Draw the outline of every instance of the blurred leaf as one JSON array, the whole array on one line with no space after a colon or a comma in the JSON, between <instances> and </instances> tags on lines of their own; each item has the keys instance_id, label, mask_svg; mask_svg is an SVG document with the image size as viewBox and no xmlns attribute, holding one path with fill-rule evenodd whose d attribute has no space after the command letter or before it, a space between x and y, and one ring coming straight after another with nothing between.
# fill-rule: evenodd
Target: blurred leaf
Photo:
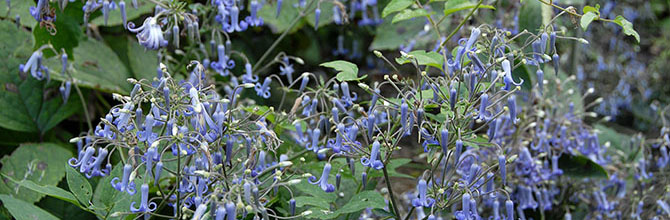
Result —
<instances>
[{"instance_id":1,"label":"blurred leaf","mask_svg":"<svg viewBox=\"0 0 670 220\"><path fill-rule=\"evenodd\" d=\"M393 0L387 4L384 8L382 12L382 16L383 18L389 15L389 14L403 10L413 4L413 1L409 0Z\"/></svg>"},{"instance_id":2,"label":"blurred leaf","mask_svg":"<svg viewBox=\"0 0 670 220\"><path fill-rule=\"evenodd\" d=\"M311 184L308 181L304 180L299 183L299 184L295 185L298 190L307 194L321 199L327 203L329 203L335 201L336 197L337 196L333 193L327 193L320 188L319 186ZM332 180L336 179L333 176Z\"/></svg>"},{"instance_id":3,"label":"blurred leaf","mask_svg":"<svg viewBox=\"0 0 670 220\"><path fill-rule=\"evenodd\" d=\"M0 6L0 18L11 19L13 24L13 19L15 19L16 15L20 15L20 22L22 26L27 27L33 27L37 23L30 13L29 8L36 5L34 0L12 0L11 3L11 10L8 14L7 8L8 10L7 5L3 2Z\"/></svg>"},{"instance_id":4,"label":"blurred leaf","mask_svg":"<svg viewBox=\"0 0 670 220\"><path fill-rule=\"evenodd\" d=\"M333 3L329 1L322 1L319 6L321 10L318 27L322 27L327 25L333 22ZM305 18L304 18L309 25L313 27L314 27L315 21L315 10L310 10L308 14L306 14Z\"/></svg>"},{"instance_id":5,"label":"blurred leaf","mask_svg":"<svg viewBox=\"0 0 670 220\"><path fill-rule=\"evenodd\" d=\"M391 21L391 17L386 17L383 23L377 27L376 32L374 35L374 38L370 46L370 50L388 50L397 49L401 45L407 43L408 40L414 38L418 32L420 32L423 28L423 20L419 19L414 19L402 21L394 24Z\"/></svg>"},{"instance_id":6,"label":"blurred leaf","mask_svg":"<svg viewBox=\"0 0 670 220\"><path fill-rule=\"evenodd\" d=\"M8 179L14 183L34 191L68 202L73 204L79 206L79 203L72 193L71 193L56 186L50 185L39 185L29 180L17 181L10 177L3 174L3 177Z\"/></svg>"},{"instance_id":7,"label":"blurred leaf","mask_svg":"<svg viewBox=\"0 0 670 220\"><path fill-rule=\"evenodd\" d=\"M335 60L337 61L333 61L320 64L320 66L322 66L332 68L338 71L337 76L336 74L336 79L341 82L346 81L353 81L362 79L366 77L366 74L362 77L358 77L358 67L353 63L347 61L339 60Z\"/></svg>"},{"instance_id":8,"label":"blurred leaf","mask_svg":"<svg viewBox=\"0 0 670 220\"><path fill-rule=\"evenodd\" d=\"M69 69L73 77L77 79L78 85L107 92L115 92L125 94L129 93L131 86L126 80L132 76L128 70L121 61L111 49L103 43L97 41L89 38L89 40L81 41L78 47L74 49L74 53L77 58L71 65L74 67ZM60 60L54 57L46 61L50 69L60 69ZM54 79L63 80L60 74L52 74Z\"/></svg>"},{"instance_id":9,"label":"blurred leaf","mask_svg":"<svg viewBox=\"0 0 670 220\"><path fill-rule=\"evenodd\" d=\"M623 28L624 34L635 37L636 40L639 44L640 40L640 37L638 33L634 30L633 25L632 23L623 17L623 16L620 15L615 18L614 22L621 26Z\"/></svg>"},{"instance_id":10,"label":"blurred leaf","mask_svg":"<svg viewBox=\"0 0 670 220\"><path fill-rule=\"evenodd\" d=\"M583 7L582 13L585 14L591 12L597 15L598 16L600 16L599 7L599 5L596 5L596 7L594 7L586 5L586 6Z\"/></svg>"},{"instance_id":11,"label":"blurred leaf","mask_svg":"<svg viewBox=\"0 0 670 220\"><path fill-rule=\"evenodd\" d=\"M76 170L68 164L65 164L67 176L67 180L68 186L70 190L82 204L90 204L90 201L93 194L91 185L88 181L80 172Z\"/></svg>"},{"instance_id":12,"label":"blurred leaf","mask_svg":"<svg viewBox=\"0 0 670 220\"><path fill-rule=\"evenodd\" d=\"M519 80L523 80L523 82L521 86L521 88L527 91L530 91L532 87L532 82L530 76L530 71L529 71L527 66L525 64L513 69L512 73L512 77L516 83L521 81Z\"/></svg>"},{"instance_id":13,"label":"blurred leaf","mask_svg":"<svg viewBox=\"0 0 670 220\"><path fill-rule=\"evenodd\" d=\"M330 206L326 200L325 202L322 198L310 196L297 196L299 197L295 197L296 205L296 207L310 206L311 207L318 207L326 209L329 209Z\"/></svg>"},{"instance_id":14,"label":"blurred leaf","mask_svg":"<svg viewBox=\"0 0 670 220\"><path fill-rule=\"evenodd\" d=\"M543 22L542 17L542 5L539 1L533 0L528 1L524 1L518 13L518 28L519 32L524 31L522 30L527 30L533 33L536 33L542 25ZM525 42L527 36L521 36L518 42Z\"/></svg>"},{"instance_id":15,"label":"blurred leaf","mask_svg":"<svg viewBox=\"0 0 670 220\"><path fill-rule=\"evenodd\" d=\"M0 199L3 203L3 206L7 208L14 218L18 220L33 220L37 219L42 220L51 220L49 219L59 220L55 216L32 204L13 197L9 195L3 194L0 195Z\"/></svg>"},{"instance_id":16,"label":"blurred leaf","mask_svg":"<svg viewBox=\"0 0 670 220\"><path fill-rule=\"evenodd\" d=\"M281 11L279 17L276 17L277 1L270 1L263 5L263 7L259 10L258 15L263 19L265 24L269 26L273 33L280 33L291 27L290 26L292 21L299 16L300 11L303 8L298 8L293 5L298 4L298 0L283 0ZM300 19L296 25L289 32L294 32L301 28L304 25L305 21L304 19ZM324 9L322 9L322 13L324 13Z\"/></svg>"},{"instance_id":17,"label":"blurred leaf","mask_svg":"<svg viewBox=\"0 0 670 220\"><path fill-rule=\"evenodd\" d=\"M563 170L564 175L573 177L582 178L608 178L608 175L605 169L601 166L584 156L578 155L573 155L563 154L559 159L559 168Z\"/></svg>"},{"instance_id":18,"label":"blurred leaf","mask_svg":"<svg viewBox=\"0 0 670 220\"><path fill-rule=\"evenodd\" d=\"M55 186L62 179L65 174L63 165L72 156L71 152L55 144L49 143L41 143L39 144L25 144L16 149L11 155L4 156L0 161L2 165L0 172L3 176L3 180L0 184L0 193L9 194L19 199L32 203L37 201L45 195L22 187L5 178L10 177L15 180L20 181L26 180L31 181L40 186ZM33 171L31 173L27 172L29 168Z\"/></svg>"},{"instance_id":19,"label":"blurred leaf","mask_svg":"<svg viewBox=\"0 0 670 220\"><path fill-rule=\"evenodd\" d=\"M383 196L382 198L380 193L374 190L370 190L366 191L363 191L353 196L344 206L337 209L336 214L343 214L356 212L368 208L377 208L382 209L387 206Z\"/></svg>"},{"instance_id":20,"label":"blurred leaf","mask_svg":"<svg viewBox=\"0 0 670 220\"><path fill-rule=\"evenodd\" d=\"M395 15L392 21L394 24L401 21L411 19L417 17L430 15L431 14L424 9L413 9L415 10L409 9L404 9L399 13Z\"/></svg>"},{"instance_id":21,"label":"blurred leaf","mask_svg":"<svg viewBox=\"0 0 670 220\"><path fill-rule=\"evenodd\" d=\"M595 20L598 19L598 15L593 12L587 12L582 16L580 20L580 24L584 31L586 31L590 23Z\"/></svg>"},{"instance_id":22,"label":"blurred leaf","mask_svg":"<svg viewBox=\"0 0 670 220\"><path fill-rule=\"evenodd\" d=\"M141 15L148 14L152 12L155 6L151 1L138 1L138 5L139 5L137 9L131 6L130 2L126 2L127 21L130 21L140 17ZM114 26L122 24L122 20L120 10L118 6L118 1L116 10L111 10L109 13L107 26ZM93 19L90 23L101 26L105 26L104 21L104 16L101 15Z\"/></svg>"},{"instance_id":23,"label":"blurred leaf","mask_svg":"<svg viewBox=\"0 0 670 220\"><path fill-rule=\"evenodd\" d=\"M57 199L52 197L46 197L38 202L36 205L60 219L96 219L96 216L89 212L77 206L62 200Z\"/></svg>"},{"instance_id":24,"label":"blurred leaf","mask_svg":"<svg viewBox=\"0 0 670 220\"><path fill-rule=\"evenodd\" d=\"M469 0L450 0L445 3L444 16L463 10L475 8L475 6L477 6L477 3L475 3ZM478 6L478 8L485 8L495 10L495 6L487 5L482 4Z\"/></svg>"},{"instance_id":25,"label":"blurred leaf","mask_svg":"<svg viewBox=\"0 0 670 220\"><path fill-rule=\"evenodd\" d=\"M33 36L35 41L33 48L37 49L45 45L49 44L53 45L55 50L60 53L63 48L69 56L69 60L76 59L76 57L73 53L73 48L77 47L80 41L84 36L83 32L78 20L59 10L56 10L56 16L57 18L54 23L55 27L55 35L52 35L45 27L41 27L37 23L33 28ZM43 50L45 59L56 55L52 50L46 49L48 50ZM55 70L60 70L60 68L56 68Z\"/></svg>"},{"instance_id":26,"label":"blurred leaf","mask_svg":"<svg viewBox=\"0 0 670 220\"><path fill-rule=\"evenodd\" d=\"M416 50L408 53L408 54L413 56L417 60L419 65L426 65L434 67L440 69L442 69L444 59L442 55L438 53L433 51L427 52L423 50ZM412 60L402 57L398 57L394 60L399 64L404 64L412 62L410 61Z\"/></svg>"}]
</instances>

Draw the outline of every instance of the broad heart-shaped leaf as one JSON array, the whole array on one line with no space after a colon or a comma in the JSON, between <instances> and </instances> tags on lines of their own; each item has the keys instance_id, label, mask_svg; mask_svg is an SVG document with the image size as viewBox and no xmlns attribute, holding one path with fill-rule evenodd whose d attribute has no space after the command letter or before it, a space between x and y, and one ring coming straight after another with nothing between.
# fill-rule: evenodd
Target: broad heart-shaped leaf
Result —
<instances>
[{"instance_id":1,"label":"broad heart-shaped leaf","mask_svg":"<svg viewBox=\"0 0 670 220\"><path fill-rule=\"evenodd\" d=\"M615 18L614 22L621 26L623 28L624 34L628 35L629 36L634 36L638 43L640 42L640 37L638 33L634 30L633 25L633 24L622 16L620 15L619 15Z\"/></svg>"},{"instance_id":2,"label":"broad heart-shaped leaf","mask_svg":"<svg viewBox=\"0 0 670 220\"><path fill-rule=\"evenodd\" d=\"M290 26L292 21L299 16L300 11L304 9L293 6L298 4L298 0L282 0L281 11L279 17L276 16L277 4L278 1L270 1L261 8L258 13L259 17L263 18L265 24L269 26L273 33L280 33L291 27ZM297 24L289 32L291 33L297 31L305 22L304 18L299 20ZM322 8L322 14L327 10L333 10L331 9Z\"/></svg>"},{"instance_id":3,"label":"broad heart-shaped leaf","mask_svg":"<svg viewBox=\"0 0 670 220\"><path fill-rule=\"evenodd\" d=\"M8 209L12 216L18 220L33 220L37 219L42 220L57 220L59 219L48 212L30 203L21 200L10 195L2 194L0 196L0 200L2 200L4 207Z\"/></svg>"},{"instance_id":4,"label":"broad heart-shaped leaf","mask_svg":"<svg viewBox=\"0 0 670 220\"><path fill-rule=\"evenodd\" d=\"M405 9L400 12L393 17L392 23L396 23L402 21L410 19L417 17L430 15L431 13L428 12L424 9Z\"/></svg>"},{"instance_id":5,"label":"broad heart-shaped leaf","mask_svg":"<svg viewBox=\"0 0 670 220\"><path fill-rule=\"evenodd\" d=\"M68 164L65 164L66 173L68 186L70 190L81 203L82 204L89 204L93 193L91 185L88 181L80 172L76 170Z\"/></svg>"},{"instance_id":6,"label":"broad heart-shaped leaf","mask_svg":"<svg viewBox=\"0 0 670 220\"><path fill-rule=\"evenodd\" d=\"M152 12L155 6L151 1L138 1L138 5L139 5L137 9L131 6L130 1L127 1L126 4L127 20L130 21L139 17L144 14L147 14ZM118 7L118 0L117 3L117 9L109 12L109 14L107 26L114 26L122 24L122 20L120 11ZM92 20L91 23L97 25L104 26L104 16L100 15Z\"/></svg>"},{"instance_id":7,"label":"broad heart-shaped leaf","mask_svg":"<svg viewBox=\"0 0 670 220\"><path fill-rule=\"evenodd\" d=\"M563 154L559 159L559 168L563 170L564 175L579 178L608 178L607 172L604 168L588 158L584 156L580 155L573 155Z\"/></svg>"},{"instance_id":8,"label":"broad heart-shaped leaf","mask_svg":"<svg viewBox=\"0 0 670 220\"><path fill-rule=\"evenodd\" d=\"M471 9L476 7L478 3L475 3L469 0L448 0L445 4L444 14L445 16L462 10ZM476 8L485 8L495 10L495 7L488 5L481 4Z\"/></svg>"},{"instance_id":9,"label":"broad heart-shaped leaf","mask_svg":"<svg viewBox=\"0 0 670 220\"><path fill-rule=\"evenodd\" d=\"M596 13L589 11L590 12L587 12L581 17L580 22L580 26L584 29L582 30L586 31L590 23L595 20L598 19L598 15Z\"/></svg>"},{"instance_id":10,"label":"broad heart-shaped leaf","mask_svg":"<svg viewBox=\"0 0 670 220\"><path fill-rule=\"evenodd\" d=\"M29 9L31 6L35 7L35 1L31 0L12 0L11 3L11 9L10 13L7 13L7 6L4 1L0 6L0 18L15 20L16 15L20 15L20 22L22 26L27 27L33 27L37 23L30 13Z\"/></svg>"},{"instance_id":11,"label":"broad heart-shaped leaf","mask_svg":"<svg viewBox=\"0 0 670 220\"><path fill-rule=\"evenodd\" d=\"M3 176L3 180L0 184L0 193L8 194L24 201L32 203L37 201L45 195L20 186L5 178L6 176L18 181L27 180L42 186L55 186L64 177L65 173L64 164L66 164L68 159L72 157L71 152L55 144L49 143L41 143L39 144L25 144L16 149L11 155L7 155L0 160L2 164L1 172ZM32 173L27 173L30 166Z\"/></svg>"},{"instance_id":12,"label":"broad heart-shaped leaf","mask_svg":"<svg viewBox=\"0 0 670 220\"><path fill-rule=\"evenodd\" d=\"M347 61L339 60L335 60L337 61L333 61L320 64L320 66L322 66L332 68L338 71L337 76L336 74L336 79L341 82L346 81L350 81L359 80L364 78L367 76L360 77L359 79L358 74L358 68L356 64Z\"/></svg>"},{"instance_id":13,"label":"broad heart-shaped leaf","mask_svg":"<svg viewBox=\"0 0 670 220\"><path fill-rule=\"evenodd\" d=\"M444 57L438 53L433 51L427 52L423 50L416 50L408 53L408 55L412 55L417 61L419 65L426 65L434 67L439 69L443 69L442 68L444 61ZM405 57L399 57L395 59L397 63L402 65L403 64L410 63L411 61L412 60Z\"/></svg>"},{"instance_id":14,"label":"broad heart-shaped leaf","mask_svg":"<svg viewBox=\"0 0 670 220\"><path fill-rule=\"evenodd\" d=\"M384 22L377 28L375 33L374 38L370 46L370 50L390 50L397 49L400 45L408 43L410 39L414 38L418 32L422 30L424 20L420 19L413 19L397 22L399 23L391 23L393 17L389 16L384 18Z\"/></svg>"},{"instance_id":15,"label":"broad heart-shaped leaf","mask_svg":"<svg viewBox=\"0 0 670 220\"><path fill-rule=\"evenodd\" d=\"M128 70L121 61L111 49L103 43L97 41L89 38L88 40L81 41L78 47L74 49L74 54L77 59L73 61L69 70L72 75L77 81L78 85L107 92L115 92L124 94L128 94L131 89L131 84L127 83L127 79L132 76ZM53 57L45 61L51 70L60 70L61 63L59 57ZM53 78L59 80L64 80L59 74L52 74Z\"/></svg>"},{"instance_id":16,"label":"broad heart-shaped leaf","mask_svg":"<svg viewBox=\"0 0 670 220\"><path fill-rule=\"evenodd\" d=\"M119 163L112 168L111 174L99 180L92 198L93 206L99 209L94 210L100 215L105 216L109 219L122 219L126 217L124 216L110 217L111 214L117 212L129 212L130 203L134 201L139 203L140 199L140 193L138 192L131 196L127 193L121 192L113 188L110 182L114 177L121 178L122 174L123 164Z\"/></svg>"},{"instance_id":17,"label":"broad heart-shaped leaf","mask_svg":"<svg viewBox=\"0 0 670 220\"><path fill-rule=\"evenodd\" d=\"M79 22L80 17L74 17L82 8L75 8L75 5L71 5L68 7L62 13L61 10L56 10L56 16L57 18L54 23L56 31L55 35L53 35L48 31L46 27L41 27L40 24L36 24L33 28L33 36L35 40L33 48L37 49L47 44L51 43L54 47L55 50L59 52L64 48L70 59L76 59L72 51L79 43L79 42L84 36L82 29ZM44 50L44 56L47 57L56 56L52 50ZM61 70L59 68L53 70ZM77 10L77 12L72 11Z\"/></svg>"},{"instance_id":18,"label":"broad heart-shaped leaf","mask_svg":"<svg viewBox=\"0 0 670 220\"><path fill-rule=\"evenodd\" d=\"M39 81L28 75L25 79L21 79L19 71L19 65L27 61L32 53L32 38L29 33L22 29L18 29L15 25L8 21L0 21L0 43L0 53L5 55L0 62L0 105L9 107L0 112L0 127L12 130L26 132L31 132L43 134L50 129L77 111L81 105L79 103L79 99L73 95L70 96L68 102L64 105L60 94L57 89L58 83L53 81L47 84L45 80Z\"/></svg>"},{"instance_id":19,"label":"broad heart-shaped leaf","mask_svg":"<svg viewBox=\"0 0 670 220\"><path fill-rule=\"evenodd\" d=\"M297 196L299 197L295 197L296 205L296 207L301 207L305 206L312 207L317 207L325 209L329 209L330 205L326 200L325 202L322 198L311 196Z\"/></svg>"},{"instance_id":20,"label":"broad heart-shaped leaf","mask_svg":"<svg viewBox=\"0 0 670 220\"><path fill-rule=\"evenodd\" d=\"M382 12L382 16L383 18L392 13L400 11L405 9L414 3L410 0L391 0L384 8Z\"/></svg>"},{"instance_id":21,"label":"broad heart-shaped leaf","mask_svg":"<svg viewBox=\"0 0 670 220\"><path fill-rule=\"evenodd\" d=\"M76 198L75 198L73 194L63 189L56 186L48 185L39 185L29 180L17 181L12 178L7 176L2 176L5 178L10 180L11 182L34 191L71 203L77 206L80 205Z\"/></svg>"},{"instance_id":22,"label":"broad heart-shaped leaf","mask_svg":"<svg viewBox=\"0 0 670 220\"><path fill-rule=\"evenodd\" d=\"M339 208L336 212L339 214L343 214L356 212L368 208L383 208L387 206L384 199L379 192L372 190L363 191L353 196L343 207Z\"/></svg>"}]
</instances>

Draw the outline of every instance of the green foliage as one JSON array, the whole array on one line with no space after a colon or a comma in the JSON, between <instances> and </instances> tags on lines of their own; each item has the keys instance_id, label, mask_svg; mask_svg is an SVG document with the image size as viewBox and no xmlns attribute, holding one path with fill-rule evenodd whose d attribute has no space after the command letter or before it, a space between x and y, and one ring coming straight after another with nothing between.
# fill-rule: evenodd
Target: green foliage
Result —
<instances>
[{"instance_id":1,"label":"green foliage","mask_svg":"<svg viewBox=\"0 0 670 220\"><path fill-rule=\"evenodd\" d=\"M394 24L398 22L418 17L427 16L431 15L431 13L430 13L424 9L420 8L421 9L405 9L401 11L396 15L394 17L392 21Z\"/></svg>"},{"instance_id":2,"label":"green foliage","mask_svg":"<svg viewBox=\"0 0 670 220\"><path fill-rule=\"evenodd\" d=\"M445 2L444 13L445 16L458 12L463 10L470 9L477 7L478 9L483 8L495 10L495 7L488 5L480 4L478 7L477 4L469 0L450 0Z\"/></svg>"},{"instance_id":3,"label":"green foliage","mask_svg":"<svg viewBox=\"0 0 670 220\"><path fill-rule=\"evenodd\" d=\"M320 66L322 66L332 68L338 71L337 76L336 74L336 79L341 82L346 81L355 81L363 79L368 76L367 75L361 76L363 77L358 77L358 67L354 64L350 62L341 60L335 60L337 61L332 61L320 64Z\"/></svg>"},{"instance_id":4,"label":"green foliage","mask_svg":"<svg viewBox=\"0 0 670 220\"><path fill-rule=\"evenodd\" d=\"M3 174L3 178L7 179L14 183L31 190L68 202L78 206L80 205L76 198L75 198L73 194L63 189L56 186L50 185L39 185L34 182L29 180L17 181L10 177Z\"/></svg>"},{"instance_id":5,"label":"green foliage","mask_svg":"<svg viewBox=\"0 0 670 220\"><path fill-rule=\"evenodd\" d=\"M606 170L601 166L591 160L587 157L579 155L573 155L563 154L559 159L559 168L563 170L565 176L580 178L608 178L608 174Z\"/></svg>"},{"instance_id":6,"label":"green foliage","mask_svg":"<svg viewBox=\"0 0 670 220\"><path fill-rule=\"evenodd\" d=\"M80 41L84 36L79 21L81 17L67 16L73 14L73 10L79 10L73 6L67 7L65 11L56 10L56 16L57 18L54 23L55 27L55 34L51 33L46 27L41 27L37 23L33 28L33 36L35 40L33 48L37 49L42 46L50 43L59 54L62 48L64 49L68 55L70 59L77 59L73 54L73 48L77 47ZM47 57L55 56L54 52L50 50L44 50L44 56ZM57 68L53 70L58 70L61 68ZM33 19L31 16L29 19Z\"/></svg>"},{"instance_id":7,"label":"green foliage","mask_svg":"<svg viewBox=\"0 0 670 220\"><path fill-rule=\"evenodd\" d=\"M426 65L437 68L441 70L444 62L444 57L440 54L436 52L432 51L428 52L423 50L417 50L407 53L417 60L418 65ZM404 57L399 57L394 60L399 64L404 64L412 62L412 58Z\"/></svg>"},{"instance_id":8,"label":"green foliage","mask_svg":"<svg viewBox=\"0 0 670 220\"><path fill-rule=\"evenodd\" d=\"M586 30L591 22L598 19L598 15L596 13L592 12L588 12L584 14L580 20L580 24L583 29Z\"/></svg>"},{"instance_id":9,"label":"green foliage","mask_svg":"<svg viewBox=\"0 0 670 220\"><path fill-rule=\"evenodd\" d=\"M92 196L92 188L90 184L86 178L78 171L73 168L66 163L65 167L67 175L67 182L70 190L82 204L89 204Z\"/></svg>"},{"instance_id":10,"label":"green foliage","mask_svg":"<svg viewBox=\"0 0 670 220\"><path fill-rule=\"evenodd\" d=\"M127 4L126 8L128 21L138 18L142 15L147 14L152 12L155 6L151 1L138 1L138 8L136 9ZM118 9L110 12L109 14L107 26L114 26L122 24L122 18ZM92 20L91 23L97 25L104 26L104 16L100 15ZM140 25L141 23L137 24Z\"/></svg>"},{"instance_id":11,"label":"green foliage","mask_svg":"<svg viewBox=\"0 0 670 220\"><path fill-rule=\"evenodd\" d=\"M16 198L5 194L0 195L0 200L2 200L4 207L8 209L12 216L18 220L32 220L36 219L45 220L57 220L58 218L38 207L32 204Z\"/></svg>"},{"instance_id":12,"label":"green foliage","mask_svg":"<svg viewBox=\"0 0 670 220\"><path fill-rule=\"evenodd\" d=\"M15 0L11 2L11 9L8 13L7 5L3 2L0 6L0 18L9 19L15 19L15 16L18 15L20 16L20 22L22 26L27 27L33 27L37 23L35 19L31 16L29 9L31 6L35 7L35 1L31 0ZM2 22L7 21L6 19Z\"/></svg>"},{"instance_id":13,"label":"green foliage","mask_svg":"<svg viewBox=\"0 0 670 220\"><path fill-rule=\"evenodd\" d=\"M633 25L633 24L622 16L620 15L619 15L615 18L614 22L623 28L624 34L635 37L636 40L639 44L640 40L640 37L638 33L634 30Z\"/></svg>"},{"instance_id":14,"label":"green foliage","mask_svg":"<svg viewBox=\"0 0 670 220\"><path fill-rule=\"evenodd\" d=\"M395 23L391 23L391 17L386 17L381 25L377 29L370 47L371 50L384 50L397 49L400 45L405 44L407 40L412 38L415 34L423 29L423 25L424 21L420 19L413 19L402 21Z\"/></svg>"},{"instance_id":15,"label":"green foliage","mask_svg":"<svg viewBox=\"0 0 670 220\"><path fill-rule=\"evenodd\" d=\"M385 17L392 13L404 10L408 7L413 4L413 1L409 0L392 0L390 3L385 6L382 12L382 17Z\"/></svg>"},{"instance_id":16,"label":"green foliage","mask_svg":"<svg viewBox=\"0 0 670 220\"><path fill-rule=\"evenodd\" d=\"M8 21L0 21L0 38L4 40L0 44L0 53L9 55L0 61L0 82L2 86L0 94L0 105L5 106L14 106L11 108L6 108L0 111L0 127L12 130L26 132L31 132L43 134L71 115L75 113L80 105L79 100L71 96L67 103L64 105L62 99L58 93L57 88L53 88L56 82L48 83L45 80L39 81L29 76L31 73L24 73L25 79L19 75L19 65L31 55L32 40L28 32L21 29L17 29L15 25Z\"/></svg>"},{"instance_id":17,"label":"green foliage","mask_svg":"<svg viewBox=\"0 0 670 220\"><path fill-rule=\"evenodd\" d=\"M132 201L139 202L140 198L140 192L136 193L132 196L114 189L110 183L114 177L119 177L122 175L123 165L119 163L112 167L113 168L109 175L102 178L100 180L96 187L92 197L92 203L96 213L109 219L121 219L121 216L113 217L109 216L113 213L118 212L127 212Z\"/></svg>"},{"instance_id":18,"label":"green foliage","mask_svg":"<svg viewBox=\"0 0 670 220\"><path fill-rule=\"evenodd\" d=\"M4 156L0 161L2 165L0 172L4 178L10 178L20 182L25 180L30 181L40 186L45 187L55 186L61 180L65 174L65 170L63 164L72 156L70 152L55 144L49 143L42 143L40 144L23 144L10 155ZM11 180L7 180L0 183L0 193L9 195L27 202L33 203L44 197L44 193L36 192L29 188L25 188Z\"/></svg>"}]
</instances>

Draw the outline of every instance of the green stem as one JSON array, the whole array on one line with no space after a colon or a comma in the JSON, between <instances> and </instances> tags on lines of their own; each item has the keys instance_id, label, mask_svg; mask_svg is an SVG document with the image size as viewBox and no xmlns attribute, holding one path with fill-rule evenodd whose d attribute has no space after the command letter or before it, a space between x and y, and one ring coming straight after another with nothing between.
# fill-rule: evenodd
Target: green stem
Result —
<instances>
[{"instance_id":1,"label":"green stem","mask_svg":"<svg viewBox=\"0 0 670 220\"><path fill-rule=\"evenodd\" d=\"M391 200L392 207L394 212L395 212L395 216L400 216L400 213L398 209L397 205L389 178L387 170L387 166L383 166L383 171L384 177L389 193Z\"/></svg>"}]
</instances>

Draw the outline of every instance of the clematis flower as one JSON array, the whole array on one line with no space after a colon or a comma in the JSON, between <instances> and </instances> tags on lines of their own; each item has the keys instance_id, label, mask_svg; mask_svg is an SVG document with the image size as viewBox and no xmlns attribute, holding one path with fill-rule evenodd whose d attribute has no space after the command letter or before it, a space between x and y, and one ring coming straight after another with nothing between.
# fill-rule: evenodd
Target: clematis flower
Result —
<instances>
[{"instance_id":1,"label":"clematis flower","mask_svg":"<svg viewBox=\"0 0 670 220\"><path fill-rule=\"evenodd\" d=\"M427 184L425 180L421 179L418 183L417 188L417 198L413 199L411 204L415 207L422 207L429 208L434 204L435 200L427 196Z\"/></svg>"},{"instance_id":2,"label":"clematis flower","mask_svg":"<svg viewBox=\"0 0 670 220\"><path fill-rule=\"evenodd\" d=\"M258 14L259 9L260 11L261 6L258 2L257 0L252 0L250 3L250 15L245 18L246 22L249 25L253 27L262 26L264 22L263 18L259 17Z\"/></svg>"},{"instance_id":3,"label":"clematis flower","mask_svg":"<svg viewBox=\"0 0 670 220\"><path fill-rule=\"evenodd\" d=\"M118 177L114 177L111 181L111 183L112 187L119 191L124 192L126 192L131 195L134 195L136 191L134 182L129 180L129 178L133 168L131 164L125 164L123 168L123 174L121 182L119 182L119 178Z\"/></svg>"},{"instance_id":4,"label":"clematis flower","mask_svg":"<svg viewBox=\"0 0 670 220\"><path fill-rule=\"evenodd\" d=\"M362 157L361 160L361 164L375 169L378 170L383 169L384 165L381 160L376 159L379 157L380 144L378 141L374 141L372 145L372 148L370 153L370 157Z\"/></svg>"},{"instance_id":5,"label":"clematis flower","mask_svg":"<svg viewBox=\"0 0 670 220\"><path fill-rule=\"evenodd\" d=\"M168 41L164 39L163 31L158 23L156 18L152 17L147 17L141 27L135 28L135 23L129 22L127 26L128 30L132 32L137 33L136 37L141 45L148 49L155 50L160 47L164 47L168 45Z\"/></svg>"},{"instance_id":6,"label":"clematis flower","mask_svg":"<svg viewBox=\"0 0 670 220\"><path fill-rule=\"evenodd\" d=\"M224 24L223 28L227 33L239 32L243 31L247 29L248 25L244 20L240 20L239 17L239 8L235 5L233 5L229 11L230 15L230 24Z\"/></svg>"},{"instance_id":7,"label":"clematis flower","mask_svg":"<svg viewBox=\"0 0 670 220\"><path fill-rule=\"evenodd\" d=\"M506 60L505 60L503 61L502 62L502 67L505 73L504 80L505 85L503 88L503 90L510 91L512 88L512 86L522 86L520 85L524 82L523 79L520 79L521 81L517 83L516 83L512 77L512 71L510 61Z\"/></svg>"},{"instance_id":8,"label":"clematis flower","mask_svg":"<svg viewBox=\"0 0 670 220\"><path fill-rule=\"evenodd\" d=\"M255 88L256 94L266 99L267 99L271 96L270 89L270 85L272 81L273 80L269 77L266 77L262 85L260 83L256 83Z\"/></svg>"},{"instance_id":9,"label":"clematis flower","mask_svg":"<svg viewBox=\"0 0 670 220\"><path fill-rule=\"evenodd\" d=\"M286 75L287 78L290 83L293 83L293 74L295 71L293 67L293 64L291 64L287 56L284 56L282 64L282 66L280 66L280 75Z\"/></svg>"},{"instance_id":10,"label":"clematis flower","mask_svg":"<svg viewBox=\"0 0 670 220\"><path fill-rule=\"evenodd\" d=\"M334 185L328 183L329 174L330 174L332 168L330 163L326 163L323 169L323 171L320 179L317 181L315 176L310 176L308 181L312 184L316 185L317 183L321 189L326 192L331 192L335 191L335 189Z\"/></svg>"},{"instance_id":11,"label":"clematis flower","mask_svg":"<svg viewBox=\"0 0 670 220\"><path fill-rule=\"evenodd\" d=\"M130 205L130 211L134 213L143 212L150 212L154 211L157 207L157 204L154 202L148 202L149 198L148 199L149 187L147 184L142 184L141 189L141 197L140 204L138 208L135 208L135 206L136 202L133 201Z\"/></svg>"},{"instance_id":12,"label":"clematis flower","mask_svg":"<svg viewBox=\"0 0 670 220\"><path fill-rule=\"evenodd\" d=\"M29 59L28 60L25 64L21 64L19 65L19 69L22 73L26 73L29 71L34 78L38 80L41 80L45 78L49 79L49 71L47 67L43 65L43 54L41 50L36 50L38 51L33 52Z\"/></svg>"}]
</instances>

